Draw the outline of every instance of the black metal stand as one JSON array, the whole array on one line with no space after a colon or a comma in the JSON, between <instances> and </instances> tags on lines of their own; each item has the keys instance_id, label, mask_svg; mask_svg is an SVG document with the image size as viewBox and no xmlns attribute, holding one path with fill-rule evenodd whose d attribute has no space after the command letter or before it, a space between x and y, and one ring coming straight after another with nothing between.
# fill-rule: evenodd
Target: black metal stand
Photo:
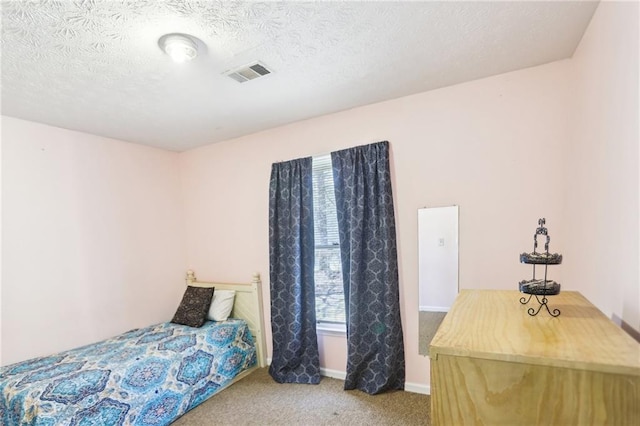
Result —
<instances>
[{"instance_id":1,"label":"black metal stand","mask_svg":"<svg viewBox=\"0 0 640 426\"><path fill-rule=\"evenodd\" d=\"M542 308L544 306L548 312L551 316L555 317L559 316L561 312L556 308L551 311L548 305L548 300L544 295L541 300L536 294L535 297L539 304L537 310L530 306L527 311L530 316L536 316ZM530 294L529 298L521 297L520 302L522 304L527 304L534 295Z\"/></svg>"},{"instance_id":2,"label":"black metal stand","mask_svg":"<svg viewBox=\"0 0 640 426\"><path fill-rule=\"evenodd\" d=\"M533 316L537 315L544 306L551 316L556 317L560 315L560 311L556 309L551 310L548 305L548 300L546 296L559 294L560 290L560 284L554 281L547 279L547 269L549 265L554 265L561 264L562 260L562 255L555 253L550 255L549 250L550 237L547 228L544 226L546 222L545 218L541 218L538 222L539 226L534 235L534 249L532 253L521 253L519 262L533 265L533 275L531 280L524 280L519 283L519 289L521 292L529 295L529 297L524 296L520 298L520 304L528 304L534 295L539 305L537 309L530 307L527 311L529 315ZM537 253L538 242L537 239L538 235L546 235L545 249L544 253ZM544 280L536 279L536 265L544 265Z\"/></svg>"}]
</instances>

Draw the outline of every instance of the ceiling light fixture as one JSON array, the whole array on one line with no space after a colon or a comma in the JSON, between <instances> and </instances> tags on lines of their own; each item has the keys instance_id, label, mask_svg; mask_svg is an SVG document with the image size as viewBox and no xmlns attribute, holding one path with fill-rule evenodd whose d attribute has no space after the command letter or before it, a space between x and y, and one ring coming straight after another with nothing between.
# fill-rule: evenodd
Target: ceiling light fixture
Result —
<instances>
[{"instance_id":1,"label":"ceiling light fixture","mask_svg":"<svg viewBox=\"0 0 640 426\"><path fill-rule=\"evenodd\" d=\"M161 37L158 41L160 48L176 62L181 63L189 61L195 58L198 54L198 44L196 38L185 34L174 33L172 34L167 34Z\"/></svg>"}]
</instances>

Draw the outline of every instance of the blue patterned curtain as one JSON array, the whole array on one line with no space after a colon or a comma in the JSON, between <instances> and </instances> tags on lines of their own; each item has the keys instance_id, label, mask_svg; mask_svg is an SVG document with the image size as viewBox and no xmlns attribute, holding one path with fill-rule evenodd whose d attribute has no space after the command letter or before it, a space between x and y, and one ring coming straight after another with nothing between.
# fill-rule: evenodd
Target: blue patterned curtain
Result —
<instances>
[{"instance_id":1,"label":"blue patterned curtain","mask_svg":"<svg viewBox=\"0 0 640 426\"><path fill-rule=\"evenodd\" d=\"M273 164L270 183L269 218L269 240L271 299L271 320L273 340L273 355L269 373L278 383L320 383L319 355L316 330L314 268L314 233L312 177L312 157L306 158Z\"/></svg>"},{"instance_id":2,"label":"blue patterned curtain","mask_svg":"<svg viewBox=\"0 0 640 426\"><path fill-rule=\"evenodd\" d=\"M389 163L389 144L385 141L331 153L332 160L338 220L347 321L347 343L348 353L345 390L358 389L371 394L375 394L390 390L404 389L405 375L404 347L400 313L396 235Z\"/></svg>"}]
</instances>

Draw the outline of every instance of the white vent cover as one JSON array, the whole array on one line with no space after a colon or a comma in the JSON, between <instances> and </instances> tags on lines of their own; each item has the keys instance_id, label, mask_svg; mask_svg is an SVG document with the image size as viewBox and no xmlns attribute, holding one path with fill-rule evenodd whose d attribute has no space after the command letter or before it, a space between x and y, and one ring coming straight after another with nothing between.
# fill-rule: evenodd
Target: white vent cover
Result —
<instances>
[{"instance_id":1,"label":"white vent cover","mask_svg":"<svg viewBox=\"0 0 640 426\"><path fill-rule=\"evenodd\" d=\"M228 71L225 74L231 78L241 83L261 77L270 74L271 72L264 64L259 62L256 62L249 65L243 66L234 70Z\"/></svg>"}]
</instances>

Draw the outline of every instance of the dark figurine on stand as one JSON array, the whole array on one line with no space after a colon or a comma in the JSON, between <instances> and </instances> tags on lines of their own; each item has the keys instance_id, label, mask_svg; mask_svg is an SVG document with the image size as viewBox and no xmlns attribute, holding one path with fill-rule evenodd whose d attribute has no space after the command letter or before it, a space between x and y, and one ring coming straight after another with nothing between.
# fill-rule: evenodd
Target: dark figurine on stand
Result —
<instances>
[{"instance_id":1,"label":"dark figurine on stand","mask_svg":"<svg viewBox=\"0 0 640 426\"><path fill-rule=\"evenodd\" d=\"M520 298L520 303L527 304L534 295L539 304L537 309L531 307L526 311L532 316L537 315L544 305L550 315L556 317L560 315L560 311L557 309L550 310L548 304L548 300L546 296L556 295L560 293L560 284L554 281L547 279L547 269L548 265L557 265L562 263L562 255L555 253L550 255L549 250L550 237L545 226L546 221L544 217L538 220L539 225L534 235L534 249L532 253L521 253L519 262L533 265L533 275L531 280L524 280L519 283L519 289L521 293L529 294L529 297L524 296ZM537 253L538 241L538 235L546 235L545 252L541 253ZM536 279L536 265L544 265L544 279Z\"/></svg>"}]
</instances>

